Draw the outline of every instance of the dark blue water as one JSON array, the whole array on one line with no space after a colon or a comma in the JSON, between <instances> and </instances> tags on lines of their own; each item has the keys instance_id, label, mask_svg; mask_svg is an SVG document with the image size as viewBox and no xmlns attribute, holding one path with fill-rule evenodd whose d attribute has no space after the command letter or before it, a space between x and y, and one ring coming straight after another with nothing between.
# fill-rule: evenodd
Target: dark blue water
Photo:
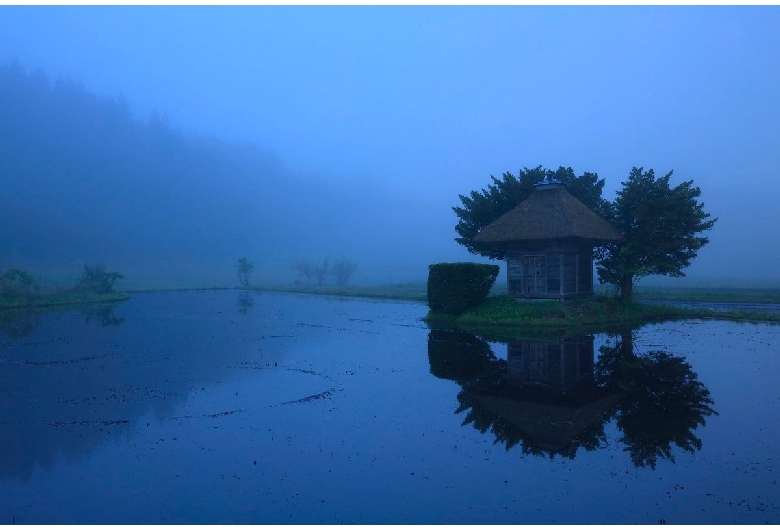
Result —
<instances>
[{"instance_id":1,"label":"dark blue water","mask_svg":"<svg viewBox=\"0 0 780 530\"><path fill-rule=\"evenodd\" d=\"M121 523L564 523L780 523L780 401L776 383L780 367L780 326L693 321L656 324L611 335L523 337L509 344L490 342L474 335L429 329L420 319L427 311L425 304L283 294L218 291L142 294L112 309L88 309L0 318L0 524Z\"/></svg>"}]
</instances>

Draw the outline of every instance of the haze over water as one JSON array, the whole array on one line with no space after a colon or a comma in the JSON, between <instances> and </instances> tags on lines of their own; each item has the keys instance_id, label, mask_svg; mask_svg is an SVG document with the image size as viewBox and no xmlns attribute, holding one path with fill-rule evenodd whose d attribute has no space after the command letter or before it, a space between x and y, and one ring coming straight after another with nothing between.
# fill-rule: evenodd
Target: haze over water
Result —
<instances>
[{"instance_id":1,"label":"haze over water","mask_svg":"<svg viewBox=\"0 0 780 530\"><path fill-rule=\"evenodd\" d=\"M454 242L458 195L487 187L491 176L539 165L595 172L606 179L605 196L610 200L633 166L652 168L660 175L674 169L673 183L694 179L707 210L720 219L688 272L691 284L777 286L780 247L766 228L780 224L775 198L780 194L780 109L775 101L780 89L780 12L776 6L491 6L189 6L1 6L0 13L0 66L18 62L25 74L41 73L52 88L68 78L91 94L121 104L122 118L144 123L143 141L154 145L152 128L183 135L186 146L143 152L116 130L89 121L96 114L85 97L60 98L64 129L29 111L1 132L14 142L0 163L4 179L23 179L0 195L4 223L14 222L18 232L2 234L0 257L3 266L23 266L50 276L77 274L84 261L105 260L137 282L234 284L232 264L243 254L256 262L258 279L268 283L292 281L291 260L346 257L357 262L356 283L424 280L430 262L478 260ZM55 139L71 138L77 145L46 151L34 135L21 144L20 124L38 119ZM28 87L21 91L34 110L46 98ZM191 142L194 136L218 138L222 147ZM96 146L86 143L89 130L102 139Z\"/></svg>"}]
</instances>

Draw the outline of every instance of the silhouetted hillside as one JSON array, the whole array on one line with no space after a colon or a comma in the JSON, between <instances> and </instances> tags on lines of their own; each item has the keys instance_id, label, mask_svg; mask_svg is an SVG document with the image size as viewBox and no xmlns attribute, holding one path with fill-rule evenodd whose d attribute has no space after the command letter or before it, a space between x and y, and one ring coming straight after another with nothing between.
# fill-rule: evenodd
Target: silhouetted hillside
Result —
<instances>
[{"instance_id":1,"label":"silhouetted hillside","mask_svg":"<svg viewBox=\"0 0 780 530\"><path fill-rule=\"evenodd\" d=\"M425 206L408 196L398 198L371 179L305 178L288 171L274 154L248 144L229 144L213 138L185 134L170 125L164 114L154 113L146 123L134 118L124 98L100 98L70 79L50 80L41 72L27 73L18 62L0 67L0 169L3 185L0 191L0 267L18 266L54 278L78 274L86 262L105 261L112 269L126 273L126 284L235 285L234 262L243 254L256 263L255 280L259 283L292 281L295 276L289 264L296 259L347 258L358 262L357 280L388 281L425 278L429 261L447 259L434 245L453 245L449 237L451 220L444 215L431 217ZM430 235L438 230L447 236Z\"/></svg>"},{"instance_id":2,"label":"silhouetted hillside","mask_svg":"<svg viewBox=\"0 0 780 530\"><path fill-rule=\"evenodd\" d=\"M18 63L0 68L0 173L3 177L0 242L3 258L56 264L97 259L116 261L139 261L140 257L205 259L247 244L247 226L263 222L262 207L292 184L274 157L250 146L231 146L212 139L184 136L156 114L146 123L133 120L125 101L99 98L71 80L60 79L52 83L41 73L26 74Z\"/></svg>"}]
</instances>

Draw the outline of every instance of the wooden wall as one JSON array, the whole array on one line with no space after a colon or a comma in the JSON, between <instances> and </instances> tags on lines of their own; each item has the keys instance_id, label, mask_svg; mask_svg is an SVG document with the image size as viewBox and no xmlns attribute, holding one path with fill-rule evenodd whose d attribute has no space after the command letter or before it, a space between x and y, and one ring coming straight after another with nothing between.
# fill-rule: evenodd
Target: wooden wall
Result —
<instances>
[{"instance_id":1,"label":"wooden wall","mask_svg":"<svg viewBox=\"0 0 780 530\"><path fill-rule=\"evenodd\" d=\"M588 246L558 243L558 244L515 245L507 251L507 287L509 295L518 298L557 299L588 295L593 294L592 270L592 247Z\"/></svg>"}]
</instances>

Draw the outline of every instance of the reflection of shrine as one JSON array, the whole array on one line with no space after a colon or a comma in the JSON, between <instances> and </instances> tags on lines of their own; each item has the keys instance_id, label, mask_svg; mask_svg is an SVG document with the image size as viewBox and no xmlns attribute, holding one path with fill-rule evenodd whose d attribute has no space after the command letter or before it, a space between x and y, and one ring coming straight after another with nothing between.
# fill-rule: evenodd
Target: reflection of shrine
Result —
<instances>
[{"instance_id":1,"label":"reflection of shrine","mask_svg":"<svg viewBox=\"0 0 780 530\"><path fill-rule=\"evenodd\" d=\"M507 345L507 382L511 385L518 387L546 388L554 392L565 394L580 385L593 382L594 350L592 336L583 336L578 338L555 341L521 340L512 342Z\"/></svg>"},{"instance_id":2,"label":"reflection of shrine","mask_svg":"<svg viewBox=\"0 0 780 530\"><path fill-rule=\"evenodd\" d=\"M455 379L464 389L458 394L459 412L468 411L464 424L470 423L481 432L491 431L499 442L505 443L508 448L522 442L523 452L574 457L578 447L597 448L603 438L603 425L611 416L617 402L617 397L604 391L594 380L594 340L592 336L557 337L520 339L508 344L506 362L497 358L490 352L488 344L473 336L467 341L463 333L432 331L429 341L429 358L431 362L431 372L440 377L450 378L444 374L459 374ZM474 367L469 377L453 366L444 369L444 361ZM473 354L465 354L470 347ZM485 355L486 347L490 358Z\"/></svg>"},{"instance_id":3,"label":"reflection of shrine","mask_svg":"<svg viewBox=\"0 0 780 530\"><path fill-rule=\"evenodd\" d=\"M475 400L488 411L524 433L524 445L532 445L551 454L575 452L577 446L589 446L598 442L592 435L601 433L603 424L611 415L617 400L614 395L606 395L594 382L594 341L592 335L543 341L535 339L513 341L507 345L506 384L494 388L494 391L478 395Z\"/></svg>"}]
</instances>

